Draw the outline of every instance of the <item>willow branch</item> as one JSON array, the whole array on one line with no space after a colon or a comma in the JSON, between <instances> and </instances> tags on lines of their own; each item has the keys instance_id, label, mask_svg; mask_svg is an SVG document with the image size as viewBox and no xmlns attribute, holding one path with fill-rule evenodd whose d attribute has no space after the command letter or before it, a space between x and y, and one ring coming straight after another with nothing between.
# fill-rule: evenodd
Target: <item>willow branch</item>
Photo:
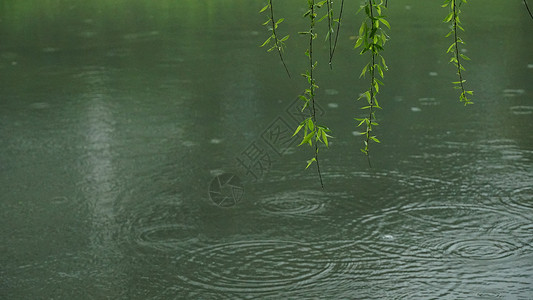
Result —
<instances>
[{"instance_id":1,"label":"willow branch","mask_svg":"<svg viewBox=\"0 0 533 300\"><path fill-rule=\"evenodd\" d=\"M277 26L275 22L274 14L273 9L272 0L269 0L272 28L272 32L274 36L274 39L275 45L281 61L284 67L289 78L291 78L291 76L285 62L281 51L282 51L281 45L279 43L278 37L276 33L276 28Z\"/></svg>"}]
</instances>

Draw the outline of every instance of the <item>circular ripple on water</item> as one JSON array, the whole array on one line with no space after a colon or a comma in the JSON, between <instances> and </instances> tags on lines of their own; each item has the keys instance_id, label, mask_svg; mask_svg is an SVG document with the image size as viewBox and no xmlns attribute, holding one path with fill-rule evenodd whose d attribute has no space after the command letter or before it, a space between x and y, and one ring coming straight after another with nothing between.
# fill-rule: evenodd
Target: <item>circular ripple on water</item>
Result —
<instances>
[{"instance_id":1,"label":"circular ripple on water","mask_svg":"<svg viewBox=\"0 0 533 300\"><path fill-rule=\"evenodd\" d=\"M441 243L438 247L444 254L466 259L479 260L496 260L506 258L519 253L523 246L521 243L512 240L505 236L497 237L499 236L482 237L474 238L470 237L457 238L457 237L452 240Z\"/></svg>"},{"instance_id":2,"label":"circular ripple on water","mask_svg":"<svg viewBox=\"0 0 533 300\"><path fill-rule=\"evenodd\" d=\"M335 271L335 265L322 259L323 253L319 248L304 243L270 240L263 240L259 241L246 241L215 245L191 251L186 255L179 257L175 263L180 273L177 277L190 287L194 287L222 292L249 293L264 293L286 289L305 288L323 279Z\"/></svg>"},{"instance_id":3,"label":"circular ripple on water","mask_svg":"<svg viewBox=\"0 0 533 300\"><path fill-rule=\"evenodd\" d=\"M156 225L152 225L143 227L136 230L134 239L138 245L164 251L173 250L180 248L183 248L191 242L196 240L196 236L194 234L194 228L183 224L160 224Z\"/></svg>"},{"instance_id":4,"label":"circular ripple on water","mask_svg":"<svg viewBox=\"0 0 533 300\"><path fill-rule=\"evenodd\" d=\"M187 249L193 243L198 241L199 233L195 222L193 218L194 212L184 205L177 199L173 196L166 197L160 196L148 201L131 202L118 212L120 220L118 222L122 225L121 233L129 242L141 248L158 250L167 252L170 251Z\"/></svg>"},{"instance_id":5,"label":"circular ripple on water","mask_svg":"<svg viewBox=\"0 0 533 300\"><path fill-rule=\"evenodd\" d=\"M500 198L504 204L512 206L521 210L525 209L529 210L533 209L533 187L529 186L518 188L512 191L509 198Z\"/></svg>"},{"instance_id":6,"label":"circular ripple on water","mask_svg":"<svg viewBox=\"0 0 533 300\"><path fill-rule=\"evenodd\" d=\"M365 193L368 187L374 187L371 192L372 199L383 199L383 201L391 201L392 198L397 203L405 200L412 202L413 197L422 198L428 198L437 193L444 193L455 187L453 183L445 180L440 179L435 177L401 173L396 171L388 172L355 172L351 174L356 176L356 183L359 187L356 193Z\"/></svg>"},{"instance_id":7,"label":"circular ripple on water","mask_svg":"<svg viewBox=\"0 0 533 300\"><path fill-rule=\"evenodd\" d=\"M257 204L263 212L270 214L297 217L311 217L319 214L326 210L327 202L329 198L321 192L315 191L295 191L289 192L281 193L258 200Z\"/></svg>"},{"instance_id":8,"label":"circular ripple on water","mask_svg":"<svg viewBox=\"0 0 533 300\"><path fill-rule=\"evenodd\" d=\"M532 246L533 241L531 220L520 215L507 212L502 208L496 208L478 205L414 205L398 208L391 208L372 215L368 215L359 220L360 226L355 229L364 242L364 246L376 259L385 258L426 259L440 259L448 257L458 257L476 259L493 260L521 254ZM478 251L474 251L477 245Z\"/></svg>"}]
</instances>

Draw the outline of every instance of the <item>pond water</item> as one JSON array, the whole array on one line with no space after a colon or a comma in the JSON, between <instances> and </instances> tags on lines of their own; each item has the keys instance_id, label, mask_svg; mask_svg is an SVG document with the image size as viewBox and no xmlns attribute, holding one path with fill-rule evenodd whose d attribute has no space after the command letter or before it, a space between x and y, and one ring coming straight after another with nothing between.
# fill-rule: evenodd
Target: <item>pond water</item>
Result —
<instances>
[{"instance_id":1,"label":"pond water","mask_svg":"<svg viewBox=\"0 0 533 300\"><path fill-rule=\"evenodd\" d=\"M326 62L327 46L317 39L319 120L332 129L330 148L319 151L325 189L321 188L314 166L304 169L313 152L286 137L297 125L297 96L305 87L305 39L295 33L306 29L302 3L280 3L275 13L286 18L279 31L291 34L285 55L293 79L288 79L276 54L258 47L269 34L261 24L267 17L258 13L265 1L166 0L28 1L5 0L0 5L0 299L309 299L533 299L533 83L533 27L521 1L471 1L463 9L465 52L473 59L465 63L467 87L475 91L474 104L464 108L450 82L457 79L446 52L448 25L441 23L447 11L431 1L389 1L390 40L384 53L389 67L381 90L376 133L383 143L371 146L372 169L360 151L362 140L352 118L362 116L356 99L367 83L357 78L366 61L351 48L361 15L355 17L356 3L347 4L332 72Z\"/></svg>"}]
</instances>

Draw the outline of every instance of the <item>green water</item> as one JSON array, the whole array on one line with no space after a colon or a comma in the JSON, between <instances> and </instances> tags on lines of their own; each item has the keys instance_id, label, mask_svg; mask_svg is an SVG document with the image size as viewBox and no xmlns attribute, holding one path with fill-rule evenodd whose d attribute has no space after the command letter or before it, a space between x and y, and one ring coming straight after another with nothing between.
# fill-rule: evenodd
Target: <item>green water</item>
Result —
<instances>
[{"instance_id":1,"label":"green water","mask_svg":"<svg viewBox=\"0 0 533 300\"><path fill-rule=\"evenodd\" d=\"M361 115L356 98L367 86L358 76L365 61L351 48L358 25L355 2L347 4L332 72L323 59L318 68L320 119L333 130L330 148L320 150L325 189L321 189L314 167L304 170L312 150L296 146L286 135L296 127L295 98L305 87L305 79L297 75L304 71L306 40L295 33L307 27L301 16L304 2L288 1L278 4L277 16L287 18L280 30L291 34L285 55L293 79L288 79L276 54L258 47L269 34L261 24L266 17L257 13L264 5L263 1L145 1L3 1L0 6L0 299L253 299L529 299L533 297L533 104L531 93L533 66L533 27L521 1L470 1L463 9L465 51L473 60L465 63L468 88L475 90L474 106L463 107L449 82L457 80L447 53L447 25L441 22L447 11L431 1L389 1L390 40L384 53L389 66L380 95L377 134L383 144L372 146L372 169L359 150L363 144L352 119ZM326 44L318 46L320 59L326 58Z\"/></svg>"}]
</instances>

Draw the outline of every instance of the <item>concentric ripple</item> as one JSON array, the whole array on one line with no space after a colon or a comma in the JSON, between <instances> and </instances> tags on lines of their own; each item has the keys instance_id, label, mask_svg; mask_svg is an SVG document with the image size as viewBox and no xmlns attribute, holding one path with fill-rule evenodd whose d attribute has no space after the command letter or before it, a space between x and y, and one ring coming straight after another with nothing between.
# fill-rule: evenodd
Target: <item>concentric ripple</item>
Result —
<instances>
[{"instance_id":1,"label":"concentric ripple","mask_svg":"<svg viewBox=\"0 0 533 300\"><path fill-rule=\"evenodd\" d=\"M191 217L194 214L174 196L168 196L160 195L155 197L151 197L149 201L130 202L127 210L122 210L118 213L122 219L118 222L122 225L122 236L136 248L151 251L155 250L165 252L175 252L175 250L184 250L190 247L191 244L198 241L199 232L195 222Z\"/></svg>"},{"instance_id":2,"label":"concentric ripple","mask_svg":"<svg viewBox=\"0 0 533 300\"><path fill-rule=\"evenodd\" d=\"M153 225L144 227L137 230L135 237L137 244L141 246L153 248L160 250L173 250L191 241L195 240L195 236L191 233L194 232L194 228L181 224L160 224L158 225Z\"/></svg>"},{"instance_id":3,"label":"concentric ripple","mask_svg":"<svg viewBox=\"0 0 533 300\"><path fill-rule=\"evenodd\" d=\"M272 240L263 240L259 241L246 241L215 245L192 251L176 260L176 270L179 270L178 278L190 287L223 292L250 293L262 293L286 289L303 288L323 279L334 272L335 265L322 259L323 253L319 248L303 243Z\"/></svg>"},{"instance_id":4,"label":"concentric ripple","mask_svg":"<svg viewBox=\"0 0 533 300\"><path fill-rule=\"evenodd\" d=\"M511 240L509 240L505 237L495 237L493 238L469 238L453 240L440 245L441 249L448 255L456 256L461 258L477 260L496 260L505 258L513 255L522 248L521 244Z\"/></svg>"},{"instance_id":5,"label":"concentric ripple","mask_svg":"<svg viewBox=\"0 0 533 300\"><path fill-rule=\"evenodd\" d=\"M510 201L504 201L505 204L509 204L518 208L523 209L533 209L533 186L528 186L519 188L513 190L509 199L508 200Z\"/></svg>"},{"instance_id":6,"label":"concentric ripple","mask_svg":"<svg viewBox=\"0 0 533 300\"><path fill-rule=\"evenodd\" d=\"M313 216L323 212L326 208L326 202L328 198L325 197L321 197L322 193L313 191L295 191L293 192L287 192L279 194L259 200L258 204L263 212L270 214L298 217Z\"/></svg>"},{"instance_id":7,"label":"concentric ripple","mask_svg":"<svg viewBox=\"0 0 533 300\"><path fill-rule=\"evenodd\" d=\"M368 251L382 258L396 258L437 259L458 257L479 260L495 260L523 254L526 250L530 249L533 241L531 220L518 214L513 214L501 209L479 205L453 205L424 205L393 208L363 217L356 231L363 235L362 239Z\"/></svg>"}]
</instances>

